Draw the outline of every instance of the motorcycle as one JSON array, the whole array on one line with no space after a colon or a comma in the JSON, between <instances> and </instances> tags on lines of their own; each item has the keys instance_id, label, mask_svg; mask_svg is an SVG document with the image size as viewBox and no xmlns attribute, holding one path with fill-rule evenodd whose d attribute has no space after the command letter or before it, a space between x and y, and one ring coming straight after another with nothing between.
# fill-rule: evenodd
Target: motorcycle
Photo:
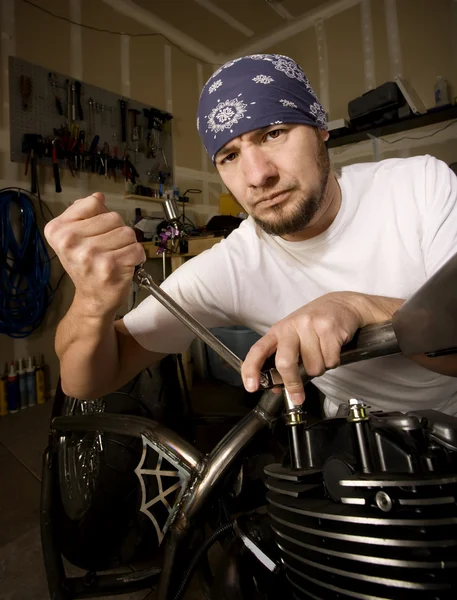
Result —
<instances>
[{"instance_id":1,"label":"motorcycle","mask_svg":"<svg viewBox=\"0 0 457 600\"><path fill-rule=\"evenodd\" d=\"M158 600L180 600L194 574L198 573L202 590L208 600L276 600L282 596L289 598L428 599L444 600L457 597L457 418L429 409L405 413L370 411L361 398L349 398L333 418L314 418L292 403L285 389L281 395L272 390L283 384L278 372L273 368L262 371L261 386L265 390L257 405L228 432L210 452L204 453L175 431L139 412L112 411L102 401L80 402L62 395L53 418L43 465L41 523L43 553L51 600L66 600L126 592L158 586ZM457 258L456 254L399 309L390 321L360 329L341 353L341 365L401 353L407 356L423 353L430 357L457 353L457 286ZM108 575L96 572L106 566L96 544L102 539L107 554L121 530L124 540L144 528L145 519L149 524L147 542L156 559L139 571ZM240 373L242 361L160 289L141 267L134 279ZM103 494L97 498L98 507L89 518L85 502L94 488L94 471L100 477L99 457L110 453L105 439L122 448L123 464L114 465L120 473L119 481L111 485L110 498L119 497L112 510ZM66 577L61 554L72 560L71 552L62 547L62 539L94 528L110 509L112 520L84 549L90 555L79 564L88 571L84 577ZM218 541L220 558L214 566L207 556ZM140 487L141 493L139 512L132 489ZM129 454L134 445L141 451L136 459ZM84 464L78 475L78 458L84 457ZM81 452L83 443L89 443L89 452ZM66 513L65 527L57 516Z\"/></svg>"}]
</instances>

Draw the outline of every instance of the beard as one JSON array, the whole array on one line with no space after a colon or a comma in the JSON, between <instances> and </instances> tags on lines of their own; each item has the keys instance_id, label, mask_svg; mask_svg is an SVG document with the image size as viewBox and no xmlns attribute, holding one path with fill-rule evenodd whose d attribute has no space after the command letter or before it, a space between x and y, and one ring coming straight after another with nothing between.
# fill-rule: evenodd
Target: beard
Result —
<instances>
[{"instance_id":1,"label":"beard","mask_svg":"<svg viewBox=\"0 0 457 600\"><path fill-rule=\"evenodd\" d=\"M280 204L272 206L270 210L274 212L274 217L270 220L261 219L253 215L252 216L254 220L262 229L266 233L271 235L280 236L295 234L303 230L315 217L323 205L330 172L330 161L327 148L318 130L316 130L317 149L316 150L316 163L318 167L319 177L316 188L301 198L291 210L285 210L289 207Z\"/></svg>"}]
</instances>

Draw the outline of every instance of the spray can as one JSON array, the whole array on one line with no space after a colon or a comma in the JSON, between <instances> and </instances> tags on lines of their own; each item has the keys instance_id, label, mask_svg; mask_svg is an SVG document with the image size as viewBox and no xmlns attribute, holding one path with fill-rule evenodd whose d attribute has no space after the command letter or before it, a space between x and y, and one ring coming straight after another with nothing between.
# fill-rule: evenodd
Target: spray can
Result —
<instances>
[{"instance_id":1,"label":"spray can","mask_svg":"<svg viewBox=\"0 0 457 600\"><path fill-rule=\"evenodd\" d=\"M11 361L10 368L7 380L8 409L9 412L13 414L18 412L20 403L19 392L18 379L17 374L15 368L14 361Z\"/></svg>"},{"instance_id":2,"label":"spray can","mask_svg":"<svg viewBox=\"0 0 457 600\"><path fill-rule=\"evenodd\" d=\"M6 362L4 372L0 378L0 417L8 415L7 392L7 382L8 366Z\"/></svg>"},{"instance_id":3,"label":"spray can","mask_svg":"<svg viewBox=\"0 0 457 600\"><path fill-rule=\"evenodd\" d=\"M29 356L28 361L28 365L26 369L26 378L27 390L28 406L32 406L36 404L36 387L35 372L35 368L33 364L32 356Z\"/></svg>"},{"instance_id":4,"label":"spray can","mask_svg":"<svg viewBox=\"0 0 457 600\"><path fill-rule=\"evenodd\" d=\"M44 363L43 354L42 356L40 365L37 364L35 373L36 391L36 399L38 404L44 404L46 400L45 391L45 377L43 365Z\"/></svg>"},{"instance_id":5,"label":"spray can","mask_svg":"<svg viewBox=\"0 0 457 600\"><path fill-rule=\"evenodd\" d=\"M18 362L18 372L17 370L18 378L19 391L20 403L21 409L24 409L28 407L28 400L26 380L26 372L24 368L24 363L22 357Z\"/></svg>"}]
</instances>

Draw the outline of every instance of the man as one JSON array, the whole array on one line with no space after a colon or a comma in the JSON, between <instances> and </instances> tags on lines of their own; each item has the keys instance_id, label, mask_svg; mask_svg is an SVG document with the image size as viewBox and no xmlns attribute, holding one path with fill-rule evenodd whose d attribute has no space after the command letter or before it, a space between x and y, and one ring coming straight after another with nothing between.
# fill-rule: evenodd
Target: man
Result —
<instances>
[{"instance_id":1,"label":"man","mask_svg":"<svg viewBox=\"0 0 457 600\"><path fill-rule=\"evenodd\" d=\"M297 405L305 399L298 369L299 358L325 396L325 414L334 415L339 403L353 396L363 397L377 410L432 408L457 414L457 360L453 357L436 358L391 356L337 369L341 346L349 341L359 327L387 320L457 249L457 181L447 165L429 156L344 167L340 175L331 172L325 141L328 137L324 112L301 68L292 59L277 55L254 55L228 62L207 81L200 98L197 124L200 136L224 183L250 217L226 240L187 263L165 281L163 288L207 327L243 324L264 335L247 356L243 369L244 386L252 392L259 387L259 370L267 357L276 351L276 366ZM120 217L106 208L100 193L77 202L46 227L46 236L76 285L75 298L57 333L56 349L60 358L63 389L76 397L94 397L115 389L157 358L186 349L193 335L154 299L149 298L120 321L114 322L115 309L127 298L134 266L144 261L144 252Z\"/></svg>"}]
</instances>

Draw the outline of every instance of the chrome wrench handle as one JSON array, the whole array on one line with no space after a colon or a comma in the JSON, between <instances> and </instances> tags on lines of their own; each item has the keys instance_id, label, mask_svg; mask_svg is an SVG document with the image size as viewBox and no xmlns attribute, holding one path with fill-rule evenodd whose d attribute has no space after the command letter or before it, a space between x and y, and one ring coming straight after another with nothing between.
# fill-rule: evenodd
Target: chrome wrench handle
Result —
<instances>
[{"instance_id":1,"label":"chrome wrench handle","mask_svg":"<svg viewBox=\"0 0 457 600\"><path fill-rule=\"evenodd\" d=\"M133 279L139 286L146 290L197 336L211 348L238 373L241 375L241 369L244 362L238 357L213 334L196 319L180 306L161 288L156 284L150 274L145 271L141 265L135 271ZM282 379L276 369L271 369L261 373L260 382L260 386L265 389L283 385Z\"/></svg>"}]
</instances>

